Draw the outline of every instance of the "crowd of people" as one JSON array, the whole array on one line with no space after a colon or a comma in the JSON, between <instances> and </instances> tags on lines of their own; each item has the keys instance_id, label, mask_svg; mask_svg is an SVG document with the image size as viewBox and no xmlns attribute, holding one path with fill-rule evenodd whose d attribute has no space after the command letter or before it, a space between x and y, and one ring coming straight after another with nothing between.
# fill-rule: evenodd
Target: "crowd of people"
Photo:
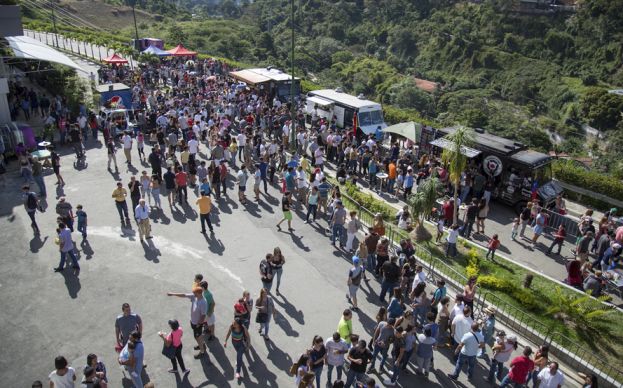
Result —
<instances>
[{"instance_id":1,"label":"crowd of people","mask_svg":"<svg viewBox=\"0 0 623 388\"><path fill-rule=\"evenodd\" d=\"M475 278L470 280L452 302L442 279L431 284L415 255L415 249L407 238L395 250L386 236L383 218L379 213L371 227L365 230L356 212L345 209L339 186L329 184L324 169L329 162L335 165L337 180L365 180L375 188L379 170L389 174L381 189L406 198L421 180L435 175L448 184L447 172L439 162L429 157L416 158L411 144L382 147L383 136L377 133L361 138L352 132L338 129L333 121L313 116L308 130L305 115L297 105L295 118L290 118L290 106L264 91L242 88L227 76L228 65L215 60L188 61L172 60L165 65L146 65L133 70L105 70L99 78L131 85L136 126L129 126L122 120L115 122L102 111L70 118L70 127L79 129L66 139L61 129L62 113L49 122L59 134L52 138L58 149L68 141L75 147L78 159L90 133L94 141L102 134L110 172L123 163L132 174L128 182L117 181L111 189L114 205L123 228L137 227L141 244L153 236L150 220L152 212L163 212L162 195L170 209L189 206L189 191L195 192L202 233L216 233L210 218L213 203L233 189L242 207L268 193L268 186L279 188L283 195L280 204L283 216L275 227L293 229L293 209L304 210L306 223L326 223L331 243L352 259L345 288L351 307L343 311L334 332L325 339L317 334L289 369L296 387L321 387L326 364L326 384L335 387L375 387L380 379L388 386L395 385L413 360L415 372L425 380L434 366L435 351L448 346L454 354L455 367L447 376L456 380L466 364L468 378L472 380L477 357L486 359L490 382L500 381L500 386L532 384L546 388L563 386L564 378L556 362L549 360L546 344L534 352L527 345L520 356L511 359L511 352L517 348L517 338L496 328L494 309L486 309L487 316L474 317ZM258 264L262 286L255 301L248 290L231 303L233 316L222 318L228 330L222 346L232 345L236 353L235 379L243 379L243 356L252 345L251 323L254 319L260 337L269 342L270 323L279 313L273 300L272 285L278 296L286 259L278 246ZM115 322L117 361L136 388L143 387L144 357L142 319L125 303ZM166 295L187 299L191 304L190 320L197 360L207 356L207 342L215 340L215 302L207 281L198 273L189 292L170 292ZM75 213L68 199L62 196L56 205L60 262L54 271L64 271L68 255L76 272L80 270L72 237L75 222L83 242L88 241L88 217L85 209L78 204ZM448 224L447 255L456 254L456 239L459 233L469 239L473 226L482 234L491 193L488 181L476 175L471 188L479 193L467 208L464 225L461 229L453 222ZM381 283L374 335L368 339L353 332L351 319L358 310L357 291L375 277ZM171 373L187 374L191 370L184 361L182 320L168 320L170 331L158 333L163 341L163 355L171 360ZM83 387L107 387L106 368L96 355L89 355L84 371ZM52 387L74 386L75 372L60 355L49 378ZM35 233L40 233L35 216L45 189L36 194L26 183L23 187L24 203ZM65 185L60 169L60 158L52 146L52 162L58 185ZM438 240L444 235L444 220L452 220L451 206L443 205ZM396 217L406 230L411 223L408 208ZM132 162L134 156L152 169L139 172ZM488 245L494 258L499 242ZM117 150L123 149L123 160L117 160ZM585 387L598 387L595 378ZM134 220L130 220L128 194ZM252 185L253 198L246 197Z\"/></svg>"}]
</instances>

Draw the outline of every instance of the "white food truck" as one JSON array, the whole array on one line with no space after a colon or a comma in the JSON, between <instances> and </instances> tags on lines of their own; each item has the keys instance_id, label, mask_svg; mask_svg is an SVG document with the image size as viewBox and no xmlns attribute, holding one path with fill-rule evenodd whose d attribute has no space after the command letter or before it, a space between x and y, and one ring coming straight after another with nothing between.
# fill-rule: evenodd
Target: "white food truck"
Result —
<instances>
[{"instance_id":1,"label":"white food truck","mask_svg":"<svg viewBox=\"0 0 623 388\"><path fill-rule=\"evenodd\" d=\"M382 129L388 126L384 121L382 108L381 104L365 99L363 95L355 96L344 93L340 88L334 90L328 89L311 91L307 93L306 106L306 114L311 117L322 117L331 120L334 116L336 120L336 125L340 128L352 128L354 124L354 118L355 116L357 125L366 134L373 134L379 126Z\"/></svg>"}]
</instances>

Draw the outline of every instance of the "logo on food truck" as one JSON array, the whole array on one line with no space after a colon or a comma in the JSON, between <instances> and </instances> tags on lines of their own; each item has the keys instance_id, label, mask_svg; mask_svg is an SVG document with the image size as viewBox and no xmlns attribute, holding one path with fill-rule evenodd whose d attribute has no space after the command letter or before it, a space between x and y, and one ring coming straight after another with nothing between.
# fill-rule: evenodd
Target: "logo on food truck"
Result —
<instances>
[{"instance_id":1,"label":"logo on food truck","mask_svg":"<svg viewBox=\"0 0 623 388\"><path fill-rule=\"evenodd\" d=\"M502 171L503 167L502 161L498 157L493 155L489 155L484 159L483 164L483 168L485 173L490 176L493 177L500 175Z\"/></svg>"}]
</instances>

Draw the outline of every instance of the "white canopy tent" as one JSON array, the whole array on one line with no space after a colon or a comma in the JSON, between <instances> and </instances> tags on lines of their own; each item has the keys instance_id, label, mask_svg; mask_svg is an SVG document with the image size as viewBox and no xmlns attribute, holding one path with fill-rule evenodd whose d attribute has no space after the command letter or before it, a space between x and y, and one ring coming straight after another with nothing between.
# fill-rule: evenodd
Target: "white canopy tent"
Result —
<instances>
[{"instance_id":1,"label":"white canopy tent","mask_svg":"<svg viewBox=\"0 0 623 388\"><path fill-rule=\"evenodd\" d=\"M85 70L82 68L66 55L33 38L25 36L10 36L4 37L14 53L14 57L19 58L29 59L52 62L64 65L83 72Z\"/></svg>"}]
</instances>

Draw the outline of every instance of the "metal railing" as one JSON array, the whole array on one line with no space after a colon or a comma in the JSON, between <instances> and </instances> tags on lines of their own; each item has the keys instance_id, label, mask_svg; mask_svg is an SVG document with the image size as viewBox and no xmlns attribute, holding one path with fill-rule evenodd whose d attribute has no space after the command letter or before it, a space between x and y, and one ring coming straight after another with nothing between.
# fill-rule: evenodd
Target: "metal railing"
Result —
<instances>
[{"instance_id":1,"label":"metal railing","mask_svg":"<svg viewBox=\"0 0 623 388\"><path fill-rule=\"evenodd\" d=\"M553 211L546 209L544 209L547 215L547 222L545 226L545 231L551 233L555 233L561 224L565 226L566 234L566 241L570 242L575 244L577 238L580 234L578 224L578 220L574 217L567 215L563 215Z\"/></svg>"},{"instance_id":2,"label":"metal railing","mask_svg":"<svg viewBox=\"0 0 623 388\"><path fill-rule=\"evenodd\" d=\"M565 336L539 320L532 314L517 307L488 291L484 292L479 288L474 300L474 316L485 317L484 308L493 305L499 313L495 315L498 321L535 345L550 344L550 353L577 371L581 371L585 373L593 373L600 377L602 385L617 387L621 387L623 382L623 371L617 366L599 359L592 350ZM415 255L428 272L428 278L433 282L438 279L446 280L446 286L458 293L463 293L463 285L467 284L468 278L440 258L434 256L430 250L420 244L414 243ZM368 227L373 225L374 214L342 191L342 199L356 207L351 210L357 210L361 222ZM398 229L395 225L385 222L385 235L390 241L394 250L399 246L400 240L405 237L405 232ZM568 236L573 229L570 225L567 230ZM577 231L577 221L575 225Z\"/></svg>"}]
</instances>

